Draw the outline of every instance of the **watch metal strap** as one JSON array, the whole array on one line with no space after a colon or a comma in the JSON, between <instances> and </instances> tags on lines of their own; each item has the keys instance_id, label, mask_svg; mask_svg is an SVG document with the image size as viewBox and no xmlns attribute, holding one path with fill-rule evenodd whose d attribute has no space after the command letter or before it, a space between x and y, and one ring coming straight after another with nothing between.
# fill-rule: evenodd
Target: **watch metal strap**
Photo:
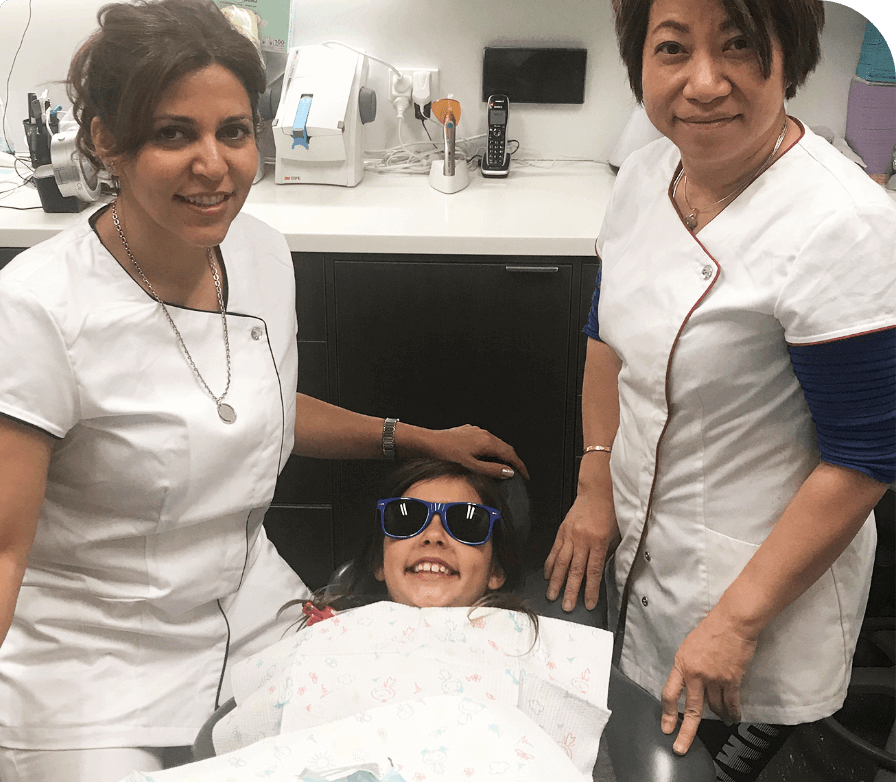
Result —
<instances>
[{"instance_id":1,"label":"watch metal strap","mask_svg":"<svg viewBox=\"0 0 896 782\"><path fill-rule=\"evenodd\" d=\"M395 428L400 419L394 418L385 418L383 427L382 438L382 449L384 457L388 460L395 460Z\"/></svg>"}]
</instances>

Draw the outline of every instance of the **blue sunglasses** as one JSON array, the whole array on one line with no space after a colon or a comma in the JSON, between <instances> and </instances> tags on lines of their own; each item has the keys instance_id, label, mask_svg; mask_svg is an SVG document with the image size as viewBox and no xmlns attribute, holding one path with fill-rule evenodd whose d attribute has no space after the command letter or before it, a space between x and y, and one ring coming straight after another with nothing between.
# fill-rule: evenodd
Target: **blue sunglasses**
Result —
<instances>
[{"instance_id":1,"label":"blue sunglasses","mask_svg":"<svg viewBox=\"0 0 896 782\"><path fill-rule=\"evenodd\" d=\"M378 500L377 505L381 527L386 536L396 539L406 539L421 534L429 524L434 514L439 513L443 527L452 538L463 544L476 546L485 544L491 537L495 522L502 520L499 510L480 504L468 502L434 503L414 498L399 497Z\"/></svg>"}]
</instances>

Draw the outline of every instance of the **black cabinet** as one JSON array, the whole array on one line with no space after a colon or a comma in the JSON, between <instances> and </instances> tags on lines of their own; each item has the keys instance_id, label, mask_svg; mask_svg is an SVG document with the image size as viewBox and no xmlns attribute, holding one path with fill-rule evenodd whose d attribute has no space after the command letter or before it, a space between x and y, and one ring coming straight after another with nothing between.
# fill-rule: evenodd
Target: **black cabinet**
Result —
<instances>
[{"instance_id":1,"label":"black cabinet","mask_svg":"<svg viewBox=\"0 0 896 782\"><path fill-rule=\"evenodd\" d=\"M0 270L14 257L26 248L0 248Z\"/></svg>"},{"instance_id":2,"label":"black cabinet","mask_svg":"<svg viewBox=\"0 0 896 782\"><path fill-rule=\"evenodd\" d=\"M486 428L512 445L529 468L533 510L533 533L527 556L531 564L542 563L572 496L577 398L583 347L581 310L594 285L593 259L530 257L333 255L295 254L299 324L300 390L352 410L376 416L391 415L409 423L441 429L468 423ZM392 466L384 462L320 462L292 457L279 482L274 506L293 506L288 515L279 511L278 547L288 560L289 517L293 519L298 540L300 525L315 524L315 512L331 511L333 566L351 557L374 521L373 509L380 485Z\"/></svg>"}]
</instances>

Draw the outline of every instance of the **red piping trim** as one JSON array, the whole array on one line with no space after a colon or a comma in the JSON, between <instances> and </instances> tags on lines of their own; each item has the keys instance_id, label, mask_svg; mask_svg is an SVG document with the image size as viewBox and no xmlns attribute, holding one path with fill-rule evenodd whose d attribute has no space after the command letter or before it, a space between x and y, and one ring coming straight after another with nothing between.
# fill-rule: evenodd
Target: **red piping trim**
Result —
<instances>
[{"instance_id":1,"label":"red piping trim","mask_svg":"<svg viewBox=\"0 0 896 782\"><path fill-rule=\"evenodd\" d=\"M718 273L710 284L685 316L673 342L667 361L664 387L665 399L667 406L667 416L656 445L654 474L645 515L645 519L640 538L626 580L621 598L619 619L614 632L614 649L613 662L618 666L624 640L624 631L627 614L627 606L631 588L632 574L638 561L646 536L658 474L659 458L659 451L670 421L670 372L671 360L684 328L693 313L712 289L718 279ZM697 242L710 259L716 264L717 270L721 272L721 266L698 240L694 237Z\"/></svg>"},{"instance_id":2,"label":"red piping trim","mask_svg":"<svg viewBox=\"0 0 896 782\"><path fill-rule=\"evenodd\" d=\"M852 338L894 329L896 325L890 325L857 333L814 342L800 343L785 343L790 347L799 347L816 345L829 344Z\"/></svg>"}]
</instances>

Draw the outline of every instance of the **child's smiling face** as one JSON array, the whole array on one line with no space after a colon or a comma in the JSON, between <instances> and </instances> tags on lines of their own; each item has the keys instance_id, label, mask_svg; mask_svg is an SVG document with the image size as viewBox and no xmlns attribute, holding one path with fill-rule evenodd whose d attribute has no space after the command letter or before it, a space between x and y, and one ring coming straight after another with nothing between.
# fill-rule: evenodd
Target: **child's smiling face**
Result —
<instances>
[{"instance_id":1,"label":"child's smiling face","mask_svg":"<svg viewBox=\"0 0 896 782\"><path fill-rule=\"evenodd\" d=\"M470 606L488 591L499 589L506 579L497 563L493 563L493 545L491 540L479 546L466 545L455 540L443 529L441 515L435 514L426 528L415 537L404 539L385 538L383 544L383 564L375 573L377 580L385 581L391 600L402 604L419 607ZM482 499L464 478L455 476L445 476L415 483L403 495L433 502L466 502L483 503Z\"/></svg>"}]
</instances>

